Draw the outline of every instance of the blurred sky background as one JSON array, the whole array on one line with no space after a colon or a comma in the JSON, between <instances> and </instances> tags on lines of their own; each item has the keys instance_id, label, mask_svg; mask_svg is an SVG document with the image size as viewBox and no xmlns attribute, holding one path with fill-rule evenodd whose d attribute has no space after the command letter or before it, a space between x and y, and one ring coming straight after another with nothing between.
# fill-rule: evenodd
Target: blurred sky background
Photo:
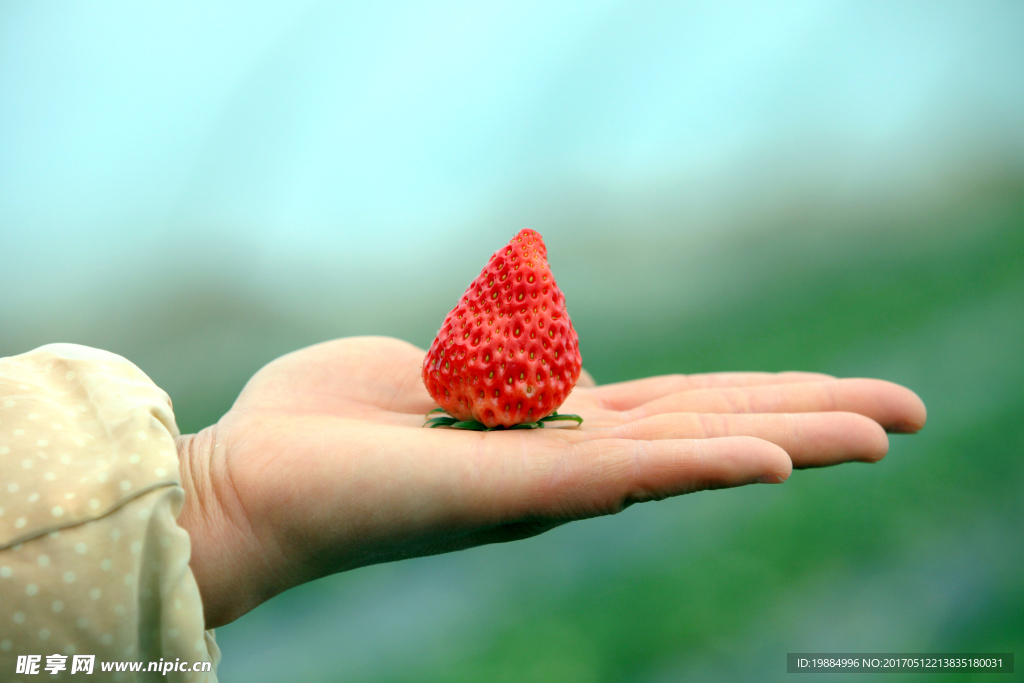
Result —
<instances>
[{"instance_id":1,"label":"blurred sky background","mask_svg":"<svg viewBox=\"0 0 1024 683\"><path fill-rule=\"evenodd\" d=\"M251 373L281 353L339 335L389 334L428 346L440 322L492 252L524 226L540 230L581 339L584 364L600 382L671 371L800 369L891 378L918 390L930 408L929 425L919 437L897 437L882 464L797 473L785 486L698 494L567 527L525 542L359 570L296 589L217 632L224 651L221 681L641 681L782 679L787 651L1024 651L1024 540L1024 38L1024 5L1018 2L708 2L327 3L298 0L287 3L0 3L0 356L56 341L82 342L124 354L171 394L182 431L195 431L220 417Z\"/></svg>"}]
</instances>

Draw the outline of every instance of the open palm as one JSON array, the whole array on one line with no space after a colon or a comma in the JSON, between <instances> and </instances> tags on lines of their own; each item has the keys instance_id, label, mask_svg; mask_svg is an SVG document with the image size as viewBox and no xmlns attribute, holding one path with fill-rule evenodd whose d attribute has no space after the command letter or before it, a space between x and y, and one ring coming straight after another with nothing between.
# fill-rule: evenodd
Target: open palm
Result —
<instances>
[{"instance_id":1,"label":"open palm","mask_svg":"<svg viewBox=\"0 0 1024 683\"><path fill-rule=\"evenodd\" d=\"M530 536L568 521L617 512L631 504L700 490L786 480L792 469L881 459L888 449L887 431L915 432L925 424L925 406L910 390L881 380L841 379L810 373L734 373L658 377L602 386L577 386L560 410L584 417L581 427L483 432L423 428L426 413L436 407L419 378L424 351L394 338L366 337L326 342L279 358L258 372L220 422L197 435L183 438L186 503L180 521L193 538L193 569L203 593L208 625L225 624L281 590L324 575L369 564Z\"/></svg>"}]
</instances>

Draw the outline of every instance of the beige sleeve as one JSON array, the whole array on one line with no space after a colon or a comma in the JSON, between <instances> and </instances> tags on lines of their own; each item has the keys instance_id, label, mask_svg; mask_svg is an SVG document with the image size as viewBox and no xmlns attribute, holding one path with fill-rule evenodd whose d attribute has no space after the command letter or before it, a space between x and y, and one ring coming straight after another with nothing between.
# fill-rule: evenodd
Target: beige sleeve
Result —
<instances>
[{"instance_id":1,"label":"beige sleeve","mask_svg":"<svg viewBox=\"0 0 1024 683\"><path fill-rule=\"evenodd\" d=\"M55 343L15 357L0 358L0 681L37 680L36 676L16 674L18 655L40 655L39 672L49 680L79 680L70 674L74 655L95 655L93 680L215 682L220 653L211 631L204 631L204 616L199 592L189 566L190 536L175 523L183 502L174 437L178 435L169 398L140 369L117 355L77 345ZM158 662L211 663L211 673L104 673L103 662L144 662ZM46 669L48 655L64 655L66 669L52 676Z\"/></svg>"}]
</instances>

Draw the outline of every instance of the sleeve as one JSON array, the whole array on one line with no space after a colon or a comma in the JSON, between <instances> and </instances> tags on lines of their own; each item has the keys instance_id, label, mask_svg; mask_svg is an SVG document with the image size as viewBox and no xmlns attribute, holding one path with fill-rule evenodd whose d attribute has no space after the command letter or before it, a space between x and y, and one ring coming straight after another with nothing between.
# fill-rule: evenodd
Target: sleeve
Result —
<instances>
[{"instance_id":1,"label":"sleeve","mask_svg":"<svg viewBox=\"0 0 1024 683\"><path fill-rule=\"evenodd\" d=\"M17 680L37 662L38 672L69 681L74 666L86 666L91 654L97 680L215 682L220 653L212 631L206 631L200 593L190 569L190 538L176 522L184 500L175 441L178 434L169 397L135 366L117 355L72 344L51 344L19 356L0 358L0 680ZM159 663L160 675L149 671L150 661ZM64 669L47 670L48 663Z\"/></svg>"}]
</instances>

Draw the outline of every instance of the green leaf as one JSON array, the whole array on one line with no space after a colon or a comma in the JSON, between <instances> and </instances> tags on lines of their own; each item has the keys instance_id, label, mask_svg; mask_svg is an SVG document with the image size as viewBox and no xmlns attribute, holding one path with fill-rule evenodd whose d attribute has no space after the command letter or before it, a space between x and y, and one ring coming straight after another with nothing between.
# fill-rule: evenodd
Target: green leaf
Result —
<instances>
[{"instance_id":1,"label":"green leaf","mask_svg":"<svg viewBox=\"0 0 1024 683\"><path fill-rule=\"evenodd\" d=\"M572 414L560 414L554 411L553 413L541 419L540 422L565 421L574 421L578 424L583 423L583 418L578 415Z\"/></svg>"},{"instance_id":2,"label":"green leaf","mask_svg":"<svg viewBox=\"0 0 1024 683\"><path fill-rule=\"evenodd\" d=\"M428 412L427 416L432 414L441 413L438 417L428 419L424 427L434 428L443 426L458 429L477 431L498 431L506 429L534 429L544 427L543 423L558 420L576 421L578 425L583 419L576 415L560 415L556 412L535 422L521 423L507 427L497 426L490 429L480 422L473 420L460 421L449 415L442 409L438 408Z\"/></svg>"},{"instance_id":3,"label":"green leaf","mask_svg":"<svg viewBox=\"0 0 1024 683\"><path fill-rule=\"evenodd\" d=\"M461 429L477 431L489 431L485 425L475 420L470 420L466 421L455 421L449 425L456 429Z\"/></svg>"}]
</instances>

